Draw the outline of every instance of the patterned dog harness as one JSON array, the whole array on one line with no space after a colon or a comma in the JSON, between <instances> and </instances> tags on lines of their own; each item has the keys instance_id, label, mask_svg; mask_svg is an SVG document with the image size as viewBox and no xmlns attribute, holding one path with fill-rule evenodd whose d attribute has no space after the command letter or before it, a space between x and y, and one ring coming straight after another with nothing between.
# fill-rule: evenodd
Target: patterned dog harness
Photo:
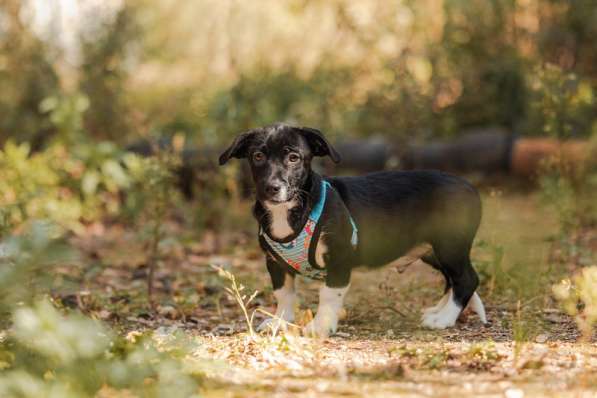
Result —
<instances>
[{"instance_id":1,"label":"patterned dog harness","mask_svg":"<svg viewBox=\"0 0 597 398\"><path fill-rule=\"evenodd\" d=\"M302 275L309 278L319 280L325 279L326 274L326 270L315 264L311 264L310 257L310 247L316 247L313 243L313 239L317 225L325 206L326 198L328 189L334 189L328 182L322 180L321 192L319 201L312 210L305 225L297 237L287 243L275 241L271 238L261 228L260 235L270 248L270 252L283 261ZM351 243L355 249L358 242L358 230L353 219L349 214L349 219L352 226L352 232ZM315 262L313 255L313 263Z\"/></svg>"}]
</instances>

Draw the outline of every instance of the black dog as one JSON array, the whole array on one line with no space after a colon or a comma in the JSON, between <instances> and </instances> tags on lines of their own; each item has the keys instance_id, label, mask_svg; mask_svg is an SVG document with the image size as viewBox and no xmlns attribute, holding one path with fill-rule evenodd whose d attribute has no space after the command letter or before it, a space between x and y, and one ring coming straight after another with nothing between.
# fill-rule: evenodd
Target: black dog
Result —
<instances>
[{"instance_id":1,"label":"black dog","mask_svg":"<svg viewBox=\"0 0 597 398\"><path fill-rule=\"evenodd\" d=\"M339 162L340 156L318 130L277 124L242 133L220 157L220 165L225 164L231 157L248 158L257 192L254 214L260 225L259 237L278 304L276 315L278 320L293 321L295 300L294 277L297 273L326 282L321 289L317 314L304 331L324 337L336 331L339 311L350 282L351 270L358 266L378 267L405 256L413 261L420 258L441 272L446 280L445 295L437 305L426 310L423 316L423 325L430 328L451 327L470 300L472 309L486 322L483 304L475 291L478 285L478 277L470 262L469 253L482 216L480 198L475 188L460 178L436 171L380 172L358 177L341 177L323 178L310 168L313 156L330 156L334 162ZM264 328L273 320L269 319L259 327Z\"/></svg>"}]
</instances>

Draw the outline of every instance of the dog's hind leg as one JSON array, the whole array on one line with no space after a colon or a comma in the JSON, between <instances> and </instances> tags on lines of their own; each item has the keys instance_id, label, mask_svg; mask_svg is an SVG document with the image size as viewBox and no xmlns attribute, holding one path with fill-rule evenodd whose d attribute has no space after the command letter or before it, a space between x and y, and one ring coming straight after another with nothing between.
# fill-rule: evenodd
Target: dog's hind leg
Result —
<instances>
[{"instance_id":1,"label":"dog's hind leg","mask_svg":"<svg viewBox=\"0 0 597 398\"><path fill-rule=\"evenodd\" d=\"M448 290L451 288L452 284L450 280L449 276L447 272L441 264L433 252L432 252L422 257L421 256L421 260L435 269L441 273L445 279L445 283L444 294L448 293Z\"/></svg>"},{"instance_id":2,"label":"dog's hind leg","mask_svg":"<svg viewBox=\"0 0 597 398\"><path fill-rule=\"evenodd\" d=\"M486 314L484 306L477 292L475 292L472 296L469 302L469 307L478 315L480 319L483 324L486 324L487 322Z\"/></svg>"},{"instance_id":3,"label":"dog's hind leg","mask_svg":"<svg viewBox=\"0 0 597 398\"><path fill-rule=\"evenodd\" d=\"M450 290L452 286L450 279L446 271L439 262L437 258L433 252L427 255L422 257L421 260L433 268L442 273L445 280L444 294L438 303L434 306L427 308L423 310L423 315L425 316L429 314L438 312L444 307L447 302L450 295Z\"/></svg>"},{"instance_id":4,"label":"dog's hind leg","mask_svg":"<svg viewBox=\"0 0 597 398\"><path fill-rule=\"evenodd\" d=\"M451 295L451 289L447 290L437 304L431 307L425 308L423 311L423 318L431 314L439 312L446 304L448 300L448 299Z\"/></svg>"},{"instance_id":5,"label":"dog's hind leg","mask_svg":"<svg viewBox=\"0 0 597 398\"><path fill-rule=\"evenodd\" d=\"M470 249L470 245L467 241L466 244L453 244L459 242L443 242L438 245L434 245L434 250L438 260L452 284L446 304L437 312L426 313L423 317L423 325L429 328L440 329L453 326L461 312L466 307L478 286L479 281L476 273L471 264L469 256ZM478 308L478 303L476 303L474 308Z\"/></svg>"}]
</instances>

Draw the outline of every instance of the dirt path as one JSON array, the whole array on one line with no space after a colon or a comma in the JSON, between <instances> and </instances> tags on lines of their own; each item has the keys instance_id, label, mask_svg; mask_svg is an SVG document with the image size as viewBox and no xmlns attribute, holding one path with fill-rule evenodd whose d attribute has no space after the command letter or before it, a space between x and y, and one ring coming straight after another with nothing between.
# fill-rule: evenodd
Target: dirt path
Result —
<instances>
[{"instance_id":1,"label":"dirt path","mask_svg":"<svg viewBox=\"0 0 597 398\"><path fill-rule=\"evenodd\" d=\"M132 231L102 230L102 240L83 239L77 244L103 261L103 267L87 279L88 291L82 301L83 309L111 322L124 332L143 329L156 331L157 338L168 338L178 331L193 337L194 342L189 361L206 375L204 393L207 397L316 396L342 397L363 396L476 396L516 397L531 396L597 396L597 349L594 343L578 344L579 334L572 320L560 311L549 294L551 285L573 265L552 265L553 238L557 229L554 217L541 207L536 196L487 194L484 200L484 218L473 257L484 281L480 293L486 305L490 324L484 327L474 315L463 316L455 328L442 331L424 330L419 325L421 309L437 303L442 293L442 277L421 262L402 270L392 266L372 272L355 272L346 304L346 318L340 323L339 334L321 342L291 334L248 336L246 322L238 305L222 290L229 282L218 277L208 264L219 263L231 270L246 287L245 293L266 289L249 308L250 314L258 305L273 310L268 278L257 249L248 242L232 247L227 255L215 255L202 243L180 241L172 250L158 273L158 288L162 293L158 315L147 311L141 248L137 259ZM316 308L317 284L302 280L299 284L301 316L305 317ZM255 323L262 318L257 312Z\"/></svg>"}]
</instances>

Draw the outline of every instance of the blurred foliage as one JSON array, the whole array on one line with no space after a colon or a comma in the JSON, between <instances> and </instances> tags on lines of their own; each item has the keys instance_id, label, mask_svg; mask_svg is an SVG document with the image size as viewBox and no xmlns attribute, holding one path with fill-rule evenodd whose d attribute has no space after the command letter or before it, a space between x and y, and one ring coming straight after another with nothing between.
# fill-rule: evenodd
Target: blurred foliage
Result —
<instances>
[{"instance_id":1,"label":"blurred foliage","mask_svg":"<svg viewBox=\"0 0 597 398\"><path fill-rule=\"evenodd\" d=\"M76 254L64 241L61 230L46 222L34 222L24 233L12 235L0 241L0 287L3 293L0 299L0 309L3 319L8 315L12 320L12 326L0 334L0 396L8 397L93 397L100 391L123 391L150 397L190 397L197 392L197 377L201 376L201 364L197 361L182 361L193 349L191 341L182 334L169 334L167 339L162 336L132 332L125 338L116 336L99 322L77 314L61 315L47 299L40 299L54 284L53 268L73 264L78 260Z\"/></svg>"},{"instance_id":2,"label":"blurred foliage","mask_svg":"<svg viewBox=\"0 0 597 398\"><path fill-rule=\"evenodd\" d=\"M92 111L85 114L85 126L87 131L96 138L117 140L130 133L129 115L130 111L125 95L126 91L125 83L128 76L127 63L131 44L135 42L138 34L131 6L124 6L117 13L111 22L102 26L102 30L93 35L81 35L81 50L83 59L80 66L80 90L89 100L89 105Z\"/></svg>"},{"instance_id":3,"label":"blurred foliage","mask_svg":"<svg viewBox=\"0 0 597 398\"><path fill-rule=\"evenodd\" d=\"M137 186L130 190L126 202L133 215L142 216L144 220L141 225L147 248L147 263L149 267L148 278L148 298L151 306L155 307L153 293L154 275L160 259L160 247L166 239L164 228L167 216L171 214L177 195L175 188L175 177L172 170L180 166L180 151L184 142L175 140L175 148L171 151L160 149L155 145L156 156L148 158L140 158L135 156L128 158L128 168L137 182Z\"/></svg>"},{"instance_id":4,"label":"blurred foliage","mask_svg":"<svg viewBox=\"0 0 597 398\"><path fill-rule=\"evenodd\" d=\"M517 3L513 1L478 1L446 0L444 4L445 18L444 33L435 57L435 67L438 71L437 97L435 103L435 110L439 117L451 120L445 127L460 128L474 126L498 125L510 128L516 128L524 115L526 102L525 65L517 47L516 40L509 35L510 29L516 29L511 20L517 12Z\"/></svg>"},{"instance_id":5,"label":"blurred foliage","mask_svg":"<svg viewBox=\"0 0 597 398\"><path fill-rule=\"evenodd\" d=\"M146 98L152 93L166 96L183 105L172 125L171 111L160 115L159 107L143 102L156 116L154 123L198 136L200 140L213 142L252 126L284 120L316 125L330 133L360 135L380 134L405 139L422 139L458 134L469 126L500 125L524 134L542 135L547 113L535 108L546 100L536 82L537 70L560 69L563 75L572 74L580 84L579 102L567 114L574 126L568 135L583 136L590 134L595 104L586 100L594 89L595 74L589 67L595 49L586 36L595 22L596 6L588 2L568 3L546 0L526 2L509 0L475 1L448 0L434 3L400 2L390 5L370 0L357 5L346 2L284 2L262 5L271 15L258 17L241 5L227 4L218 10L205 6L201 10L204 19L212 16L223 25L231 24L226 34L210 32L214 41L226 43L227 51L217 53L207 46L195 48L178 45L176 52L215 57L201 64L159 59L151 68L171 67L179 73L191 67L199 68L197 74L189 73L187 81L201 86L201 93L181 84L147 84L140 90ZM280 31L280 38L274 39L279 23L291 23L301 33ZM312 22L311 13L322 15L319 25L303 31ZM195 42L183 28L171 27L175 34ZM152 2L157 8L175 13L166 2ZM159 45L166 47L176 45L162 36ZM252 23L235 25L244 16ZM562 85L562 95L566 96L568 88ZM262 22L268 27L250 27ZM223 71L219 74L212 72L213 67ZM176 108L173 103L167 106L168 111ZM179 12L193 13L190 8ZM179 20L184 27L185 17ZM160 34L152 32L153 39Z\"/></svg>"},{"instance_id":6,"label":"blurred foliage","mask_svg":"<svg viewBox=\"0 0 597 398\"><path fill-rule=\"evenodd\" d=\"M73 94L71 95L51 96L44 99L40 104L39 108L43 113L48 115L56 133L55 140L66 145L72 145L85 138L83 127L83 117L85 112L89 107L89 101L86 96L79 94Z\"/></svg>"},{"instance_id":7,"label":"blurred foliage","mask_svg":"<svg viewBox=\"0 0 597 398\"><path fill-rule=\"evenodd\" d=\"M55 151L40 152L30 156L30 146L26 143L18 145L8 140L0 154L0 210L2 225L2 230L7 231L30 219L48 219L57 221L66 226L74 228L83 214L82 203L72 192L65 190L61 175L61 164L56 164Z\"/></svg>"},{"instance_id":8,"label":"blurred foliage","mask_svg":"<svg viewBox=\"0 0 597 398\"><path fill-rule=\"evenodd\" d=\"M146 246L149 282L162 259L162 249L178 237L168 236L166 228L181 206L175 180L184 163L183 147L217 147L241 130L278 121L317 126L333 137L382 134L391 140L406 141L457 135L469 127L499 125L521 134L566 138L587 137L596 132L597 42L597 4L590 0L450 0L428 2L266 0L261 2L142 0L110 2L80 13L77 27L60 18L64 1L51 2L46 16L28 0L2 0L0 8L0 313L13 324L0 334L0 396L85 397L115 391L142 396L193 396L202 373L188 357L194 346L178 335L165 345L157 335L117 337L99 322L77 314L61 314L46 297L58 278L57 269L74 266L79 260L64 238L85 231L85 225L104 217L133 222ZM198 189L193 227L241 230L249 212L242 201L235 165L218 173L206 158L210 152L198 152L203 171L190 177ZM556 159L546 163L541 182L543 197L557 211L564 235L594 221L596 182L593 170L574 171ZM518 298L544 289L544 276L523 267L505 268L503 245L479 242L479 269L490 294L510 289ZM553 290L587 335L595 321L595 269L588 267ZM142 157L123 150L124 144L149 140L153 156ZM524 334L519 303L515 328L517 339ZM233 292L251 325L240 287ZM166 135L172 140L167 149L155 143ZM40 30L40 20L50 26Z\"/></svg>"},{"instance_id":9,"label":"blurred foliage","mask_svg":"<svg viewBox=\"0 0 597 398\"><path fill-rule=\"evenodd\" d=\"M3 293L0 299L0 312L4 314L13 311L16 304L30 304L39 295L46 292L52 281L52 269L58 265L71 265L76 263L76 255L64 241L61 237L61 230L48 222L36 221L31 223L22 234L13 234L4 239L0 240L0 288Z\"/></svg>"},{"instance_id":10,"label":"blurred foliage","mask_svg":"<svg viewBox=\"0 0 597 398\"><path fill-rule=\"evenodd\" d=\"M141 187L147 182L144 167L150 167L149 163L136 155L124 152L113 143L103 142L93 145L75 145L69 148L57 143L42 152L31 153L29 144L25 143L18 145L9 140L0 152L0 218L2 230L9 230L30 219L48 219L75 231L79 229L81 221L91 221L103 214L117 215L121 212L140 212L142 204L135 195L137 191L132 191L128 200L122 201L124 191L134 186Z\"/></svg>"},{"instance_id":11,"label":"blurred foliage","mask_svg":"<svg viewBox=\"0 0 597 398\"><path fill-rule=\"evenodd\" d=\"M181 165L180 151L160 149L155 145L155 156L147 157L142 157L129 153L124 156L123 160L126 166L126 177L130 182L125 200L125 209L131 217L143 217L147 220L156 219L156 223L161 224L165 212L169 210L178 196L178 192L174 189L176 184L176 177L173 171Z\"/></svg>"},{"instance_id":12,"label":"blurred foliage","mask_svg":"<svg viewBox=\"0 0 597 398\"><path fill-rule=\"evenodd\" d=\"M7 397L95 397L100 392L113 395L119 391L137 396L152 397L189 397L197 395L197 380L195 376L200 376L199 371L190 366L184 367L180 353L189 349L189 342L180 340L161 348L150 336L132 333L127 338L117 337L97 321L75 314L63 316L47 301L39 301L32 306L15 310L13 330L0 343L0 395Z\"/></svg>"},{"instance_id":13,"label":"blurred foliage","mask_svg":"<svg viewBox=\"0 0 597 398\"><path fill-rule=\"evenodd\" d=\"M48 118L39 108L39 104L47 97L60 92L59 77L55 68L53 55L50 48L39 38L35 36L27 26L23 24L20 15L22 3L18 0L7 0L0 4L1 25L0 31L0 145L6 137L17 137L22 141L30 141L34 147L40 146L45 135L52 133L53 127Z\"/></svg>"},{"instance_id":14,"label":"blurred foliage","mask_svg":"<svg viewBox=\"0 0 597 398\"><path fill-rule=\"evenodd\" d=\"M204 134L212 141L216 141L220 132L234 132L246 130L254 126L268 124L284 115L284 119L291 120L300 123L321 126L327 130L332 129L334 123L346 119L345 113L350 110L344 87L350 84L351 75L349 70L321 67L307 78L301 77L296 69L291 68L284 70L261 69L241 75L235 84L219 91L206 103L206 118Z\"/></svg>"},{"instance_id":15,"label":"blurred foliage","mask_svg":"<svg viewBox=\"0 0 597 398\"><path fill-rule=\"evenodd\" d=\"M533 78L531 114L537 123L542 123L541 130L545 135L562 140L573 137L579 128L586 132L590 139L586 145L590 147L597 136L597 130L593 131L597 125L593 118L595 102L593 91L589 83L581 80L573 73L566 73L560 68L554 65L549 65L537 70ZM541 168L539 181L544 202L554 210L558 217L562 236L566 236L582 225L589 225L597 219L597 208L593 199L597 193L597 183L595 176L594 162L590 159L578 159L575 164L562 152L544 160Z\"/></svg>"},{"instance_id":16,"label":"blurred foliage","mask_svg":"<svg viewBox=\"0 0 597 398\"><path fill-rule=\"evenodd\" d=\"M578 135L578 131L583 131L585 136L590 136L592 132L592 126L595 122L594 118L595 106L594 90L589 80L580 79L575 73L566 72L556 65L549 64L543 67L536 68L533 76L529 78L531 87L530 99L529 124L538 126L536 133L563 139L569 138Z\"/></svg>"},{"instance_id":17,"label":"blurred foliage","mask_svg":"<svg viewBox=\"0 0 597 398\"><path fill-rule=\"evenodd\" d=\"M82 25L94 28L62 27L62 34L72 33L76 41L69 46L60 45L60 34L42 35L26 15L28 3L11 0L0 4L0 77L3 87L0 100L2 138L32 141L34 150L57 134L62 140L85 136L98 140L132 141L149 131L164 134L182 133L200 142L217 143L246 128L282 120L318 126L331 134L371 135L382 134L401 139L422 139L457 134L471 126L500 125L524 134L545 134L544 126L556 129L555 136L588 136L595 119L596 46L593 39L597 18L597 5L591 1L566 2L559 0L445 0L441 2L337 2L266 1L256 6L230 1L215 3L189 2L184 5L166 0L137 0L81 14Z\"/></svg>"},{"instance_id":18,"label":"blurred foliage","mask_svg":"<svg viewBox=\"0 0 597 398\"><path fill-rule=\"evenodd\" d=\"M564 279L558 284L554 285L552 289L555 296L561 303L566 312L575 318L575 320L585 339L590 342L594 328L597 324L597 291L594 286L597 286L597 266L591 266L582 269L578 272L570 279Z\"/></svg>"}]
</instances>

